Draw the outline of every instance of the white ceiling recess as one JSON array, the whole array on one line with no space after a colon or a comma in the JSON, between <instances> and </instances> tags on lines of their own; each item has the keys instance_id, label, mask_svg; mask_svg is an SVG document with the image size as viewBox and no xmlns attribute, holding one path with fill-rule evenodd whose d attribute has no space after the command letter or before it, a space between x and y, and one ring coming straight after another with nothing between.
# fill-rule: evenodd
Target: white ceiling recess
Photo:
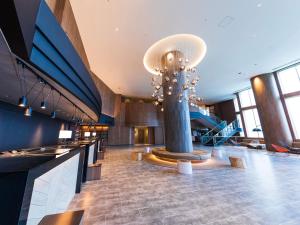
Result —
<instances>
[{"instance_id":1,"label":"white ceiling recess","mask_svg":"<svg viewBox=\"0 0 300 225\"><path fill-rule=\"evenodd\" d=\"M300 59L300 16L299 12L300 0L265 0L261 1L249 0L124 0L70 0L89 60L92 70L115 92L130 96L145 97L150 97L152 92L151 81L151 76L144 67L143 62L144 53L153 43L167 36L182 33L190 33L200 37L207 43L207 54L199 66L201 79L197 92L208 104L232 97L232 93L250 86L249 77L266 72L270 72L274 69L292 61Z\"/></svg>"}]
</instances>

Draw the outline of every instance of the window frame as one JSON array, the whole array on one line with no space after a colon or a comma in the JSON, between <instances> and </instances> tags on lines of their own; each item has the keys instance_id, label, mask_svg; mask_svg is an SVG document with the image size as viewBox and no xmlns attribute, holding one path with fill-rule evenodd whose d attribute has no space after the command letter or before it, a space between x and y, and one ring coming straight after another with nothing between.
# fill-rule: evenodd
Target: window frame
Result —
<instances>
[{"instance_id":1,"label":"window frame","mask_svg":"<svg viewBox=\"0 0 300 225\"><path fill-rule=\"evenodd\" d=\"M300 96L300 91L297 91L289 93L283 94L279 79L278 73L281 71L289 69L300 65L300 63L299 63L292 65L277 71L276 71L273 73L275 78L276 84L279 92L280 100L281 101L288 124L289 128L293 141L300 141L300 139L297 139L295 134L291 119L289 114L286 102L286 98L294 97L296 96Z\"/></svg>"},{"instance_id":2,"label":"window frame","mask_svg":"<svg viewBox=\"0 0 300 225\"><path fill-rule=\"evenodd\" d=\"M249 137L246 126L245 119L243 113L243 111L253 109L257 109L256 103L255 101L255 105L248 106L244 107L242 107L240 98L239 93L243 91L245 91L251 89L251 87L243 90L241 90L235 93L235 95L237 99L239 107L239 112L236 112L236 115L239 114L241 118L243 128L244 136L243 138L252 139L261 140L265 139L264 138L263 128L262 131L263 137Z\"/></svg>"}]
</instances>

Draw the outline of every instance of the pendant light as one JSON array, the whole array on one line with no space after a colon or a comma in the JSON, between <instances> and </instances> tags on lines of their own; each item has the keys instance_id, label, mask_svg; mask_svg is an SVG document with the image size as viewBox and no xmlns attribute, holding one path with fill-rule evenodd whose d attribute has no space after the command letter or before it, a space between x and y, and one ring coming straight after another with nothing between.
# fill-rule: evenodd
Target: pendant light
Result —
<instances>
[{"instance_id":1,"label":"pendant light","mask_svg":"<svg viewBox=\"0 0 300 225\"><path fill-rule=\"evenodd\" d=\"M27 96L23 96L19 98L18 105L19 107L23 107L23 108L27 106L28 102L27 98L25 97Z\"/></svg>"},{"instance_id":2,"label":"pendant light","mask_svg":"<svg viewBox=\"0 0 300 225\"><path fill-rule=\"evenodd\" d=\"M31 106L26 106L28 105L27 98L25 98L24 101L26 100L26 104L24 104L26 107L24 113L24 115L28 117L32 116L32 111L33 111ZM46 83L43 83L44 85L40 90L31 103L32 106L40 95L42 91L43 91L45 86L46 86ZM32 86L32 88L31 91L33 88Z\"/></svg>"},{"instance_id":3,"label":"pendant light","mask_svg":"<svg viewBox=\"0 0 300 225\"><path fill-rule=\"evenodd\" d=\"M56 110L61 98L61 94L59 92L59 98L56 104L54 106L54 92L52 88L52 92L53 104L53 111L51 112L51 116L49 116L53 119L57 118L56 117Z\"/></svg>"},{"instance_id":4,"label":"pendant light","mask_svg":"<svg viewBox=\"0 0 300 225\"><path fill-rule=\"evenodd\" d=\"M24 114L24 115L28 117L32 116L32 109L29 105L28 107L26 107Z\"/></svg>"},{"instance_id":5,"label":"pendant light","mask_svg":"<svg viewBox=\"0 0 300 225\"><path fill-rule=\"evenodd\" d=\"M19 64L21 64L22 68L22 77L20 76L18 72L17 73L18 78L20 83L20 87L22 95L19 99L18 104L19 107L21 107L25 108L27 106L28 102L26 95L27 94L23 94L26 92L26 83L24 74L25 69L25 65L19 61L16 62ZM23 83L24 81L24 85ZM25 92L24 90L25 88Z\"/></svg>"},{"instance_id":6,"label":"pendant light","mask_svg":"<svg viewBox=\"0 0 300 225\"><path fill-rule=\"evenodd\" d=\"M47 85L45 81L44 84L45 84L43 88L42 93L43 98L40 104L40 108L44 110L47 108L47 101L46 101L49 96L51 92L51 88L47 96L46 97L45 99L44 93L44 89L46 86Z\"/></svg>"}]
</instances>

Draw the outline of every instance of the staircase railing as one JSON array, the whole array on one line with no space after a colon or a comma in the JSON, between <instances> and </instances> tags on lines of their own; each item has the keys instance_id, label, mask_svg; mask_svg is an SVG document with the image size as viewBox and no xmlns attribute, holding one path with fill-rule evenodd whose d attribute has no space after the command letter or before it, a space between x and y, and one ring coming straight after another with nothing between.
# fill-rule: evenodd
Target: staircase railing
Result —
<instances>
[{"instance_id":1,"label":"staircase railing","mask_svg":"<svg viewBox=\"0 0 300 225\"><path fill-rule=\"evenodd\" d=\"M222 122L218 124L218 125L213 128L208 132L206 134L202 135L200 139L202 144L206 144L212 140L216 132L220 131L221 130L225 127L227 126L227 122L226 121L222 121Z\"/></svg>"},{"instance_id":2,"label":"staircase railing","mask_svg":"<svg viewBox=\"0 0 300 225\"><path fill-rule=\"evenodd\" d=\"M216 146L217 146L224 143L235 134L238 132L242 131L241 130L238 119L234 121L225 127L220 131L214 135L212 139L213 139L213 145Z\"/></svg>"}]
</instances>

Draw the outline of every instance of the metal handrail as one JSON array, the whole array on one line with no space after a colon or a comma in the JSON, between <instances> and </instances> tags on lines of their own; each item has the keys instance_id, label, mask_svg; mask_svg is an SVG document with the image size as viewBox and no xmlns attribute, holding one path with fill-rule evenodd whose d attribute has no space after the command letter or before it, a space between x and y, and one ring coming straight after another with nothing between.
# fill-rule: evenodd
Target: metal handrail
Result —
<instances>
[{"instance_id":1,"label":"metal handrail","mask_svg":"<svg viewBox=\"0 0 300 225\"><path fill-rule=\"evenodd\" d=\"M214 136L214 133L213 132L217 130L218 130L223 127L223 128L227 126L227 122L226 121L222 121L221 123L214 127L208 132L205 134L201 136L201 143L204 144L208 143Z\"/></svg>"},{"instance_id":2,"label":"metal handrail","mask_svg":"<svg viewBox=\"0 0 300 225\"><path fill-rule=\"evenodd\" d=\"M238 120L235 120L223 129L213 136L215 137L211 138L213 139L213 142L214 146L231 137L231 133L232 134L236 133L237 129L239 129L240 128ZM218 138L221 138L221 140L217 141Z\"/></svg>"}]
</instances>

